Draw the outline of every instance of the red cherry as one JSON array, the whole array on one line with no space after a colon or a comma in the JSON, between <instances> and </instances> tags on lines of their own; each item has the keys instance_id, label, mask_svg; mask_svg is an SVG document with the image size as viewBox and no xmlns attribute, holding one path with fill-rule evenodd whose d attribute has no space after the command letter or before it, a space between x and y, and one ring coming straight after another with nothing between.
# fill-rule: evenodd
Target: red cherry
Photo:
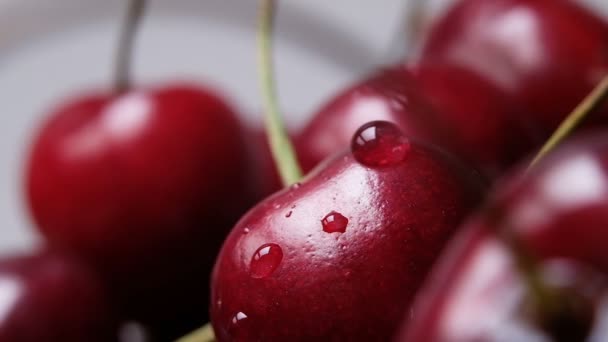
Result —
<instances>
[{"instance_id":1,"label":"red cherry","mask_svg":"<svg viewBox=\"0 0 608 342\"><path fill-rule=\"evenodd\" d=\"M235 227L225 242L216 263L212 279L212 322L219 341L387 340L392 334L435 257L461 220L479 199L481 187L473 173L442 153L411 140L401 159L391 159L390 165L360 164L353 153L340 154L317 169L303 181L270 197L253 208ZM373 144L363 154L384 153L390 140L400 147L405 138L397 138L393 135L396 128L385 129L388 123L375 123L381 144Z\"/></svg>"},{"instance_id":2,"label":"red cherry","mask_svg":"<svg viewBox=\"0 0 608 342\"><path fill-rule=\"evenodd\" d=\"M529 119L533 119L549 135L557 126L593 88L608 71L608 24L575 1L561 0L460 0L433 27L423 47L420 59L427 62L431 60L458 64L477 71L492 80L503 91L511 96L512 102L522 104ZM597 121L606 123L606 116L600 116Z\"/></svg>"},{"instance_id":3,"label":"red cherry","mask_svg":"<svg viewBox=\"0 0 608 342\"><path fill-rule=\"evenodd\" d=\"M71 258L55 252L46 252L33 255L3 258L0 262L0 341L20 342L43 341L48 342L117 341L117 318L109 304L109 299L97 276Z\"/></svg>"},{"instance_id":4,"label":"red cherry","mask_svg":"<svg viewBox=\"0 0 608 342\"><path fill-rule=\"evenodd\" d=\"M209 274L216 254L229 229L253 201L247 184L248 168L240 124L231 109L209 90L187 85L174 85L161 88L132 90L123 94L97 94L81 97L66 104L53 113L36 138L28 167L27 191L33 216L40 230L51 243L73 250L100 269L120 293L135 317L144 321L159 322L165 327L175 324L188 327L178 329L180 335L204 323Z\"/></svg>"},{"instance_id":5,"label":"red cherry","mask_svg":"<svg viewBox=\"0 0 608 342\"><path fill-rule=\"evenodd\" d=\"M470 162L490 177L496 176L539 144L540 140L526 124L520 120L517 107L510 104L506 96L497 89L487 80L471 71L454 65L432 64L423 64L408 68L400 67L381 71L340 94L319 111L296 139L296 146L304 168L308 170L325 158L347 146L351 136L358 127L369 121L382 120L394 122L409 136L441 147Z\"/></svg>"},{"instance_id":6,"label":"red cherry","mask_svg":"<svg viewBox=\"0 0 608 342\"><path fill-rule=\"evenodd\" d=\"M544 281L549 285L567 289L571 295L569 306L557 319L540 319L531 314L530 295L514 265L513 254L494 233L496 226L487 214L480 214L468 224L468 228L450 244L418 298L414 310L400 341L525 341L551 337L561 340L583 340L604 341L608 336L608 331L603 323L608 316L608 257L605 244L608 239L608 136L604 134L577 139L550 155L524 177L522 172L498 189L494 201L503 213L507 227L516 235L526 251L539 261Z\"/></svg>"}]
</instances>

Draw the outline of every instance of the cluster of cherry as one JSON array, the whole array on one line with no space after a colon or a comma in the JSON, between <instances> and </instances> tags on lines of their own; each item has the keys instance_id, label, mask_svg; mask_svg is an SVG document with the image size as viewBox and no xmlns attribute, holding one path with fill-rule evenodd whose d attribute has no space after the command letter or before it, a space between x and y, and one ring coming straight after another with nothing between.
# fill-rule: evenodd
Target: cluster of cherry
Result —
<instances>
[{"instance_id":1,"label":"cluster of cherry","mask_svg":"<svg viewBox=\"0 0 608 342\"><path fill-rule=\"evenodd\" d=\"M608 123L608 107L602 105L608 86L608 23L572 0L459 0L430 28L414 58L378 71L332 98L292 140L299 163L290 162L290 143L280 142L281 127L272 127L271 146L280 167L277 172L262 133L243 126L230 106L211 90L185 83L138 89L119 82L116 90L76 98L51 114L35 139L27 168L27 196L35 222L48 244L33 255L4 258L0 263L0 341L116 341L119 324L136 320L148 329L150 341L170 341L206 323L209 312L217 341L600 341L608 339L608 135L601 128ZM546 154L588 114L579 136ZM528 159L552 136L531 167ZM202 341L206 338L194 333L183 341ZM308 176L299 180L299 164Z\"/></svg>"}]
</instances>

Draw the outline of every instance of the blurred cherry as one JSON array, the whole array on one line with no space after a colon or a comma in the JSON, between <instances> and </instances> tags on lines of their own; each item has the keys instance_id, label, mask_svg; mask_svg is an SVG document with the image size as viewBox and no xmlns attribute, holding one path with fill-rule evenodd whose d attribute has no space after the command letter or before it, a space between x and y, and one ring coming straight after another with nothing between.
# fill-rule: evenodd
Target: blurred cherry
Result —
<instances>
[{"instance_id":1,"label":"blurred cherry","mask_svg":"<svg viewBox=\"0 0 608 342\"><path fill-rule=\"evenodd\" d=\"M166 328L173 321L185 328L177 328L180 334L206 322L206 314L208 278L216 254L229 229L254 200L248 184L249 171L241 127L234 112L211 90L188 84L175 84L154 88L135 88L123 93L95 93L75 98L62 105L51 114L35 139L27 168L27 192L32 214L41 233L53 244L74 251L97 267L110 282L137 319L163 323Z\"/></svg>"},{"instance_id":2,"label":"blurred cherry","mask_svg":"<svg viewBox=\"0 0 608 342\"><path fill-rule=\"evenodd\" d=\"M501 226L497 226L496 219L487 212L482 212L468 224L464 232L451 242L420 294L399 341L535 341L551 339L559 341L587 340L592 341L604 341L608 335L605 322L608 317L608 256L605 244L608 239L608 135L602 133L578 138L554 152L524 176L524 172L517 173L495 191L493 201L501 213ZM545 307L539 308L528 286L522 281L514 260L514 253L522 253L508 248L495 233L498 229L506 229L516 236L524 251L539 263L538 275L551 292L560 291L544 300ZM552 309L547 316L546 306Z\"/></svg>"},{"instance_id":3,"label":"blurred cherry","mask_svg":"<svg viewBox=\"0 0 608 342\"><path fill-rule=\"evenodd\" d=\"M31 342L35 341L56 342L80 342L84 341L99 342L117 341L117 326L118 318L111 306L111 301L99 278L80 263L68 256L55 252L48 251L30 255L5 257L0 260L0 342Z\"/></svg>"},{"instance_id":4,"label":"blurred cherry","mask_svg":"<svg viewBox=\"0 0 608 342\"><path fill-rule=\"evenodd\" d=\"M522 105L526 118L533 120L548 136L608 71L608 24L576 1L564 0L460 0L440 19L434 24L421 52L420 60L426 62L430 61L454 63L476 71L493 81L500 89L510 96L512 102ZM607 111L591 120L605 125Z\"/></svg>"}]
</instances>

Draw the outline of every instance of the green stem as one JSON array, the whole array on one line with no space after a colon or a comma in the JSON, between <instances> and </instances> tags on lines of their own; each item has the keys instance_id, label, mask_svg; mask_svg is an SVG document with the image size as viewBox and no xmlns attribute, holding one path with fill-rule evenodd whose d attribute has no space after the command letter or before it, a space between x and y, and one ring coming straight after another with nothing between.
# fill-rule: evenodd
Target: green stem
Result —
<instances>
[{"instance_id":1,"label":"green stem","mask_svg":"<svg viewBox=\"0 0 608 342\"><path fill-rule=\"evenodd\" d=\"M293 146L286 131L282 117L279 112L279 107L277 98L272 55L272 40L274 28L274 21L276 9L276 0L261 0L259 10L258 41L258 56L261 87L263 94L265 109L266 130L273 157L283 183L286 186L290 185L299 181L302 177L302 173L295 154Z\"/></svg>"},{"instance_id":2,"label":"green stem","mask_svg":"<svg viewBox=\"0 0 608 342\"><path fill-rule=\"evenodd\" d=\"M181 338L174 342L214 342L215 340L213 329L210 323L209 323Z\"/></svg>"},{"instance_id":3,"label":"green stem","mask_svg":"<svg viewBox=\"0 0 608 342\"><path fill-rule=\"evenodd\" d=\"M115 91L119 92L123 92L129 89L130 83L131 62L133 51L134 39L146 6L146 0L130 0L129 7L125 19L121 29L115 60L114 87Z\"/></svg>"},{"instance_id":4,"label":"green stem","mask_svg":"<svg viewBox=\"0 0 608 342\"><path fill-rule=\"evenodd\" d=\"M570 135L587 116L599 108L605 101L608 97L608 74L602 80L596 87L575 109L560 125L557 129L542 147L541 149L529 165L529 169L536 165L539 161Z\"/></svg>"}]
</instances>

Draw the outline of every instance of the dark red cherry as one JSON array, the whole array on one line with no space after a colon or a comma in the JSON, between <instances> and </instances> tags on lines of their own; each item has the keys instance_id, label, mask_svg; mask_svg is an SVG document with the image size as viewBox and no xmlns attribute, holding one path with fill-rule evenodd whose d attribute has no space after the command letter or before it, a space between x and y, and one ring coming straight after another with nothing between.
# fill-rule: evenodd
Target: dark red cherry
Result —
<instances>
[{"instance_id":1,"label":"dark red cherry","mask_svg":"<svg viewBox=\"0 0 608 342\"><path fill-rule=\"evenodd\" d=\"M51 243L74 251L100 269L120 294L135 317L146 322L162 323L163 327L178 325L179 335L204 323L206 314L208 279L215 257L229 229L252 202L248 181L249 171L241 127L233 111L210 90L183 84L153 89L135 89L122 94L100 93L80 97L63 105L52 114L35 139L27 171L27 192L32 214L40 231Z\"/></svg>"},{"instance_id":2,"label":"dark red cherry","mask_svg":"<svg viewBox=\"0 0 608 342\"><path fill-rule=\"evenodd\" d=\"M608 24L573 0L460 0L433 26L421 52L420 60L455 63L476 71L492 80L501 90L510 95L512 102L521 104L525 110L524 114L535 121L549 135L557 126L608 72ZM597 122L606 123L605 114L597 118Z\"/></svg>"},{"instance_id":3,"label":"dark red cherry","mask_svg":"<svg viewBox=\"0 0 608 342\"><path fill-rule=\"evenodd\" d=\"M417 66L392 68L381 71L340 94L319 111L296 139L296 147L304 168L308 170L328 156L348 146L351 136L359 126L374 120L384 120L394 122L411 137L439 146L466 160L492 178L535 148L540 142L539 136L522 120L517 106L508 102L508 98L488 80L473 72L455 65L425 63Z\"/></svg>"},{"instance_id":4,"label":"dark red cherry","mask_svg":"<svg viewBox=\"0 0 608 342\"><path fill-rule=\"evenodd\" d=\"M386 123L374 123L377 135L382 141L357 154L385 153L392 146L401 149L405 140L409 143L399 159L391 158L389 163L359 163L354 153L343 153L328 161L307 176L302 182L273 195L256 206L233 228L218 257L212 279L212 322L219 341L323 341L372 340L385 341L392 336L402 316L436 256L462 219L479 200L481 186L475 174L437 150L394 135L396 128Z\"/></svg>"},{"instance_id":5,"label":"dark red cherry","mask_svg":"<svg viewBox=\"0 0 608 342\"><path fill-rule=\"evenodd\" d=\"M4 257L0 261L0 342L30 342L34 341L57 342L80 342L84 341L99 342L117 341L118 335L117 323L118 317L111 307L110 300L99 278L80 263L65 255L55 252L45 252L32 255Z\"/></svg>"},{"instance_id":6,"label":"dark red cherry","mask_svg":"<svg viewBox=\"0 0 608 342\"><path fill-rule=\"evenodd\" d=\"M411 318L406 319L405 330L399 341L535 341L552 339L557 341L574 340L602 341L608 338L605 322L608 317L608 254L605 244L608 239L608 136L604 133L580 138L556 151L526 175L522 172L498 188L493 199L502 213L501 227L513 233L524 248L539 264L539 275L547 287L561 291L561 296L550 297L553 305L563 309L551 315L538 315L543 310L532 305L532 296L514 265L514 254L495 233L498 228L493 217L487 213L481 213L468 224L466 230L450 244L418 298Z\"/></svg>"}]
</instances>

